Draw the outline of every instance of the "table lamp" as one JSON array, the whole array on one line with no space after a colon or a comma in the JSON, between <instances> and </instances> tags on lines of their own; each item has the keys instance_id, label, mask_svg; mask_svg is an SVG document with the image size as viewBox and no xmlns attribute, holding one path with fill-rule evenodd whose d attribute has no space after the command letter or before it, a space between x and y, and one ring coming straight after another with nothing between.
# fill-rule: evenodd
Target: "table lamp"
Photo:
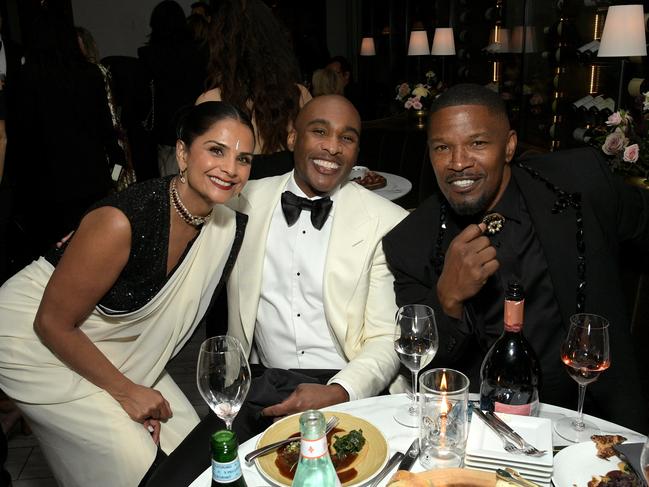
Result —
<instances>
[{"instance_id":1,"label":"table lamp","mask_svg":"<svg viewBox=\"0 0 649 487\"><path fill-rule=\"evenodd\" d=\"M444 84L445 82L445 56L456 55L453 31L453 27L445 27L443 28L436 28L435 30L431 54L438 56L442 56L442 74L441 79Z\"/></svg>"},{"instance_id":2,"label":"table lamp","mask_svg":"<svg viewBox=\"0 0 649 487\"><path fill-rule=\"evenodd\" d=\"M375 56L376 54L375 45L373 37L363 37L361 43L360 52L360 56Z\"/></svg>"},{"instance_id":3,"label":"table lamp","mask_svg":"<svg viewBox=\"0 0 649 487\"><path fill-rule=\"evenodd\" d=\"M427 34L426 30L411 30L407 56L412 56L429 55L429 46Z\"/></svg>"},{"instance_id":4,"label":"table lamp","mask_svg":"<svg viewBox=\"0 0 649 487\"><path fill-rule=\"evenodd\" d=\"M606 18L597 57L622 57L620 64L620 72L616 107L618 111L621 107L624 81L625 56L646 56L646 46L643 5L621 5L609 7Z\"/></svg>"}]
</instances>

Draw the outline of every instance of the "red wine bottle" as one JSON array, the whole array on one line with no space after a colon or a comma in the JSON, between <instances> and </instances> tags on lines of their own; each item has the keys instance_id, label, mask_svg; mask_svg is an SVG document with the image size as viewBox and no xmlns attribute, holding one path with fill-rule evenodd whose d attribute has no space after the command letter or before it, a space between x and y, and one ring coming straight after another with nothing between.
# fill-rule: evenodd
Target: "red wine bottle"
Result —
<instances>
[{"instance_id":1,"label":"red wine bottle","mask_svg":"<svg viewBox=\"0 0 649 487\"><path fill-rule=\"evenodd\" d=\"M524 310L524 290L520 283L513 281L509 283L505 294L504 313L504 332L487 352L481 367L481 384L480 393L481 409L492 411L523 415L538 415L539 391L541 376L539 361L533 349L522 333Z\"/></svg>"}]
</instances>

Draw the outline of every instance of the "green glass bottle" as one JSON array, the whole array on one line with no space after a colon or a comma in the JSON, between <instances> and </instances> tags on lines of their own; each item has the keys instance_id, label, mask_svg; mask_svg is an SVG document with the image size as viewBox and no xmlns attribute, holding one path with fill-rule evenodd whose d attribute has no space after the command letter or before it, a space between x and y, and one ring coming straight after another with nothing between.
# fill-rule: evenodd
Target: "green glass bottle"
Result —
<instances>
[{"instance_id":1,"label":"green glass bottle","mask_svg":"<svg viewBox=\"0 0 649 487\"><path fill-rule=\"evenodd\" d=\"M222 430L213 434L211 438L212 462L212 487L218 486L239 487L248 487L243 476L240 463L238 456L238 442L234 431Z\"/></svg>"},{"instance_id":2,"label":"green glass bottle","mask_svg":"<svg viewBox=\"0 0 649 487\"><path fill-rule=\"evenodd\" d=\"M303 413L300 418L300 431L301 435L300 450L300 458L292 485L294 487L340 487L341 485L330 457L325 431L326 425L324 416L320 411L310 410Z\"/></svg>"}]
</instances>

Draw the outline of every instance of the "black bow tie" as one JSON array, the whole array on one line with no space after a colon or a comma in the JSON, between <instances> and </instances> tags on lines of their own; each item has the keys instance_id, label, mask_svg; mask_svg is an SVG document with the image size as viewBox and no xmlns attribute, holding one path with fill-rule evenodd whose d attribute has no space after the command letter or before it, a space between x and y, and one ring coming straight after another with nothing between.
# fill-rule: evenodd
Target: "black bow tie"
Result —
<instances>
[{"instance_id":1,"label":"black bow tie","mask_svg":"<svg viewBox=\"0 0 649 487\"><path fill-rule=\"evenodd\" d=\"M281 205L286 221L290 227L297 221L302 210L307 208L311 213L311 221L314 228L320 230L323 226L328 216L333 204L329 196L315 200L310 200L296 195L289 191L284 191L281 197Z\"/></svg>"}]
</instances>

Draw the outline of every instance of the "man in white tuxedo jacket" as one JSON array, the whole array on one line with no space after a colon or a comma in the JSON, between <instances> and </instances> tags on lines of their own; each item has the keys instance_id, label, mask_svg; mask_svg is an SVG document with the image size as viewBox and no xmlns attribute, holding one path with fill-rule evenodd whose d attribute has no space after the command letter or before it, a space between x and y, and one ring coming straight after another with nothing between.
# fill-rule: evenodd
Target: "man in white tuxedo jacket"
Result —
<instances>
[{"instance_id":1,"label":"man in white tuxedo jacket","mask_svg":"<svg viewBox=\"0 0 649 487\"><path fill-rule=\"evenodd\" d=\"M303 107L288 138L288 147L294 154L295 170L283 175L249 182L236 203L237 209L250 215L245 238L228 284L229 334L239 339L247 352L265 366L284 369L340 369L327 384L302 384L285 400L262 411L264 416L280 416L374 395L387 388L397 375L399 360L393 349L394 320L396 309L392 275L387 266L381 243L382 237L408 214L404 209L348 180L349 174L357 159L361 124L358 111L342 96L322 96L314 99Z\"/></svg>"}]
</instances>

